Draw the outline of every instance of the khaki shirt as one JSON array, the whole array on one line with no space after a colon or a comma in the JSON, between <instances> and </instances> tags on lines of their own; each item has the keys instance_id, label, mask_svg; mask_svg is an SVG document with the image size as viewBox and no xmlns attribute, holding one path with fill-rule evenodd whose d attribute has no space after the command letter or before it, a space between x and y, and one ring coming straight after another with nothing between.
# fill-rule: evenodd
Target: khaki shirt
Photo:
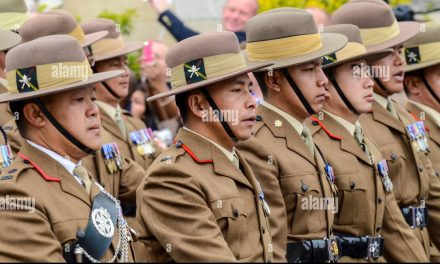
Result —
<instances>
[{"instance_id":1,"label":"khaki shirt","mask_svg":"<svg viewBox=\"0 0 440 264\"><path fill-rule=\"evenodd\" d=\"M387 261L396 262L426 262L428 259L422 244L405 221L392 192L386 191L376 165L383 159L378 147L367 138L364 138L373 158L373 165L369 157L362 149L354 138L354 124L336 115L325 112L321 119L308 120L307 124L311 129L315 142L324 153L334 170L338 192L338 210L333 228L334 232L351 236L383 236L385 241L384 248L384 256Z\"/></svg>"},{"instance_id":2,"label":"khaki shirt","mask_svg":"<svg viewBox=\"0 0 440 264\"><path fill-rule=\"evenodd\" d=\"M422 199L429 200L429 195L430 175L433 171L431 162L427 154L423 152L418 152L410 141L406 127L406 125L413 123L416 121L410 114L396 103L392 102L399 118L396 118L385 108L377 101L373 101L372 112L370 113L361 115L360 122L363 128L365 136L370 139L378 146L381 151L382 155L387 161L389 169L389 174L394 186L393 191L399 207L419 206ZM418 229L412 229L424 244L427 255L429 255L429 238L426 228L422 230Z\"/></svg>"},{"instance_id":3,"label":"khaki shirt","mask_svg":"<svg viewBox=\"0 0 440 264\"><path fill-rule=\"evenodd\" d=\"M26 143L25 142L20 152L24 157L18 157L9 169L4 169L0 175L0 198L4 199L14 197L25 197L34 199L33 210L30 214L27 210L3 210L0 214L0 232L4 234L0 240L0 262L34 262L38 261L49 262L64 262L63 251L69 249L69 245L77 239L77 230L86 228L91 212L93 198L99 193L99 187L92 183L90 196L85 190L63 166L47 155ZM116 229L110 247L103 257L102 261L109 261L113 255L118 241L118 230ZM134 260L130 245L130 261Z\"/></svg>"},{"instance_id":4,"label":"khaki shirt","mask_svg":"<svg viewBox=\"0 0 440 264\"><path fill-rule=\"evenodd\" d=\"M266 198L271 208L271 215L270 219L274 253L274 262L286 261L286 255L287 243L292 243L315 239L322 239L330 235L334 217L332 210L315 210L302 206L324 198L333 198L331 186L326 176L324 160L315 147L315 155L311 154L306 144L300 135L301 131L292 126L282 115L262 104L256 109L260 120L256 122L252 130L253 136L248 140L239 143L236 148L243 153L253 170L265 193Z\"/></svg>"},{"instance_id":5,"label":"khaki shirt","mask_svg":"<svg viewBox=\"0 0 440 264\"><path fill-rule=\"evenodd\" d=\"M253 262L263 262L272 261L270 228L268 219L264 212L262 204L259 198L260 189L250 167L237 150L241 171L234 167L230 160L213 144L199 136L184 129L180 129L176 137L177 144L164 151L154 162L151 166L137 191L137 218L141 226L139 238L145 245L145 250L148 256L148 261L159 262L169 261L184 262L230 262L234 261Z\"/></svg>"}]
</instances>

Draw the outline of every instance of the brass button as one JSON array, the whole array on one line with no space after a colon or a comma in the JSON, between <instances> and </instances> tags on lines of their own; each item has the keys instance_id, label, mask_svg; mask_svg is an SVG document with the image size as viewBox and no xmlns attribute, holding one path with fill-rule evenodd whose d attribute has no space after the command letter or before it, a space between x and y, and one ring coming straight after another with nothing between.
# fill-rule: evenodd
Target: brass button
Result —
<instances>
[{"instance_id":1,"label":"brass button","mask_svg":"<svg viewBox=\"0 0 440 264\"><path fill-rule=\"evenodd\" d=\"M378 199L378 203L381 204L382 202L382 198L380 196Z\"/></svg>"},{"instance_id":2,"label":"brass button","mask_svg":"<svg viewBox=\"0 0 440 264\"><path fill-rule=\"evenodd\" d=\"M234 208L233 211L233 215L234 217L238 217L239 215L239 211L238 210Z\"/></svg>"},{"instance_id":3,"label":"brass button","mask_svg":"<svg viewBox=\"0 0 440 264\"><path fill-rule=\"evenodd\" d=\"M380 232L381 228L381 226L379 226L376 228L376 232Z\"/></svg>"},{"instance_id":4,"label":"brass button","mask_svg":"<svg viewBox=\"0 0 440 264\"><path fill-rule=\"evenodd\" d=\"M394 162L397 158L397 155L394 153L391 154L391 158Z\"/></svg>"},{"instance_id":5,"label":"brass button","mask_svg":"<svg viewBox=\"0 0 440 264\"><path fill-rule=\"evenodd\" d=\"M308 185L303 183L301 187L303 192L307 192L308 190Z\"/></svg>"},{"instance_id":6,"label":"brass button","mask_svg":"<svg viewBox=\"0 0 440 264\"><path fill-rule=\"evenodd\" d=\"M352 181L350 185L351 190L353 190L355 187L356 186L355 182Z\"/></svg>"},{"instance_id":7,"label":"brass button","mask_svg":"<svg viewBox=\"0 0 440 264\"><path fill-rule=\"evenodd\" d=\"M420 172L424 171L423 170L423 167L422 166L418 166L419 173Z\"/></svg>"}]
</instances>

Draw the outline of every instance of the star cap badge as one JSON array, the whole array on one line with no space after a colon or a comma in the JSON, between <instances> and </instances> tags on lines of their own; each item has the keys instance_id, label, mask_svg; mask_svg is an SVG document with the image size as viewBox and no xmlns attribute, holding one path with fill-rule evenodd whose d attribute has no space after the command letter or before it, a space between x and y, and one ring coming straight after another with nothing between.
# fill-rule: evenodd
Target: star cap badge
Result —
<instances>
[{"instance_id":1,"label":"star cap badge","mask_svg":"<svg viewBox=\"0 0 440 264\"><path fill-rule=\"evenodd\" d=\"M183 68L185 75L186 83L189 84L199 82L207 79L205 69L204 60L202 59L197 59L199 60L194 60L186 63L184 64Z\"/></svg>"},{"instance_id":2,"label":"star cap badge","mask_svg":"<svg viewBox=\"0 0 440 264\"><path fill-rule=\"evenodd\" d=\"M274 123L275 127L278 128L282 127L283 124L281 120L276 120Z\"/></svg>"},{"instance_id":3,"label":"star cap badge","mask_svg":"<svg viewBox=\"0 0 440 264\"><path fill-rule=\"evenodd\" d=\"M420 54L419 47L415 47L411 48L406 48L405 51L405 55L406 63L409 65L413 64L417 64L420 63L421 59Z\"/></svg>"}]
</instances>

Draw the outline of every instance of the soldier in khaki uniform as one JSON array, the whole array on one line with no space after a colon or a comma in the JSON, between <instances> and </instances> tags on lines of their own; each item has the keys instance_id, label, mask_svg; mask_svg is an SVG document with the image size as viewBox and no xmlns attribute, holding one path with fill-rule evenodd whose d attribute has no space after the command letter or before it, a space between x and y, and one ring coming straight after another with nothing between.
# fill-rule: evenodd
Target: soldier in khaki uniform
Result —
<instances>
[{"instance_id":1,"label":"soldier in khaki uniform","mask_svg":"<svg viewBox=\"0 0 440 264\"><path fill-rule=\"evenodd\" d=\"M408 112L390 99L391 94L403 91L404 65L401 54L404 43L419 33L420 25L416 22L397 22L391 8L381 0L351 0L333 13L332 18L332 24L350 23L356 25L360 28L363 41L367 48L394 48L394 53L378 60L369 60L374 76L374 100L371 113L361 115L360 120L365 136L373 141L380 149L383 156L387 161L389 169L389 175L394 185L393 192L404 217L424 246L428 257L430 241L426 226L427 214L431 208L433 213L438 214L440 204L437 200L438 194L433 193L438 191L438 180L432 177L432 165L428 157L428 149L411 134L418 129L418 123ZM435 229L439 224L431 220L430 224ZM429 199L434 199L431 203Z\"/></svg>"},{"instance_id":2,"label":"soldier in khaki uniform","mask_svg":"<svg viewBox=\"0 0 440 264\"><path fill-rule=\"evenodd\" d=\"M388 262L417 262L428 261L423 246L414 234L403 218L392 191L392 183L388 175L387 165L376 145L362 135L362 127L358 121L359 115L371 111L373 99L373 82L366 70L368 66L366 59L379 59L393 53L392 49L383 50L379 49L366 50L362 42L359 28L349 24L327 26L323 32L342 33L350 40L345 48L324 58L324 69L330 81L328 87L329 95L324 104L324 111L308 121L315 142L322 150L328 161L333 166L335 179L338 190L338 212L335 218L333 229L335 233L341 240L342 262L351 261L377 260L383 255Z\"/></svg>"},{"instance_id":3,"label":"soldier in khaki uniform","mask_svg":"<svg viewBox=\"0 0 440 264\"><path fill-rule=\"evenodd\" d=\"M127 54L138 50L142 48L142 43L132 42L125 43L115 23L108 19L96 18L84 22L80 25L86 33L90 33L105 30L110 34L103 39L91 45L91 50L96 62L94 69L95 73L112 69L121 69L125 71L123 76L104 82L97 86L97 97L104 129L110 132L115 138L122 153L137 162L146 170L148 169L155 156L155 148L157 147L152 140L148 144L148 148L142 148L140 143L136 145L132 132L141 130L146 128L144 123L139 119L131 116L129 112L121 109L119 102L128 94L129 78L129 70L127 64Z\"/></svg>"},{"instance_id":4,"label":"soldier in khaki uniform","mask_svg":"<svg viewBox=\"0 0 440 264\"><path fill-rule=\"evenodd\" d=\"M116 198L124 202L136 203L135 193L140 180L146 172L133 161L121 156L117 158L115 154L110 158L109 152L117 148L117 144L107 145L115 141L109 132L102 130L101 135L103 145L106 145L94 154L88 156L82 160L83 164L89 171L94 178L111 194ZM96 32L86 35L71 14L62 10L56 10L38 14L25 22L20 28L20 35L24 43L44 36L60 34L74 36L86 52L89 46L106 36L109 32L103 31ZM8 134L8 139L14 153L18 152L20 148L23 144L23 140L19 134L14 119L11 119L4 127ZM66 70L60 68L57 74L63 74Z\"/></svg>"},{"instance_id":5,"label":"soldier in khaki uniform","mask_svg":"<svg viewBox=\"0 0 440 264\"><path fill-rule=\"evenodd\" d=\"M112 261L126 262L134 260L131 248L131 235L121 212L119 202L95 182L81 164L81 159L101 146L99 111L95 103L93 84L120 75L123 71L116 71L93 74L81 47L73 37L60 35L43 37L20 45L7 52L6 61L9 92L0 95L0 102L10 102L11 110L20 113L21 119L17 119L17 125L25 141L18 157L9 169L2 170L0 185L0 194L5 208L0 215L1 231L0 261L36 262L41 261L53 262ZM52 68L61 65L87 68L87 76L68 75L58 76L52 75ZM22 199L20 206L10 199Z\"/></svg>"},{"instance_id":6,"label":"soldier in khaki uniform","mask_svg":"<svg viewBox=\"0 0 440 264\"><path fill-rule=\"evenodd\" d=\"M137 216L142 228L139 238L145 244L150 261L159 262L168 261L185 262L189 261L200 262L268 262L272 261L270 226L268 219L270 212L263 192L255 178L250 167L238 150L234 146L237 141L249 138L255 119L256 103L252 95L252 84L246 73L270 65L270 63L258 63L248 67L241 53L238 38L231 32L201 34L180 42L170 50L167 56L167 63L171 68L172 90L148 98L149 101L175 95L184 123L184 128L180 129L176 137L176 144L165 151L153 162L137 192Z\"/></svg>"},{"instance_id":7,"label":"soldier in khaki uniform","mask_svg":"<svg viewBox=\"0 0 440 264\"><path fill-rule=\"evenodd\" d=\"M272 213L270 218L275 262L285 262L287 249L287 261L292 262L324 262L338 257L337 246L338 241L334 240L331 228L333 224L334 214L332 206L325 210L315 210L307 206L309 201L326 199L330 201L336 196L336 189L333 181L327 173L325 160L314 145L310 132L303 122L310 115L320 111L324 101L325 87L328 81L321 69L321 57L341 49L347 42L346 36L331 33L319 34L312 15L304 10L292 8L281 8L265 12L250 19L247 23L247 41L246 48L247 56L250 61L275 60L276 64L265 71L254 73L266 99L257 109L258 119L252 130L253 137L237 146L244 154L265 191ZM291 26L300 24L302 27Z\"/></svg>"},{"instance_id":8,"label":"soldier in khaki uniform","mask_svg":"<svg viewBox=\"0 0 440 264\"><path fill-rule=\"evenodd\" d=\"M440 84L439 80L440 60L440 54L438 53L440 49L440 24L435 22L425 24L425 30L406 43L404 51L406 61L405 86L405 90L410 100L406 105L406 109L418 120L423 120L426 127L426 131L429 135L428 143L430 151L430 159L432 162L435 174L430 177L438 178L440 174L440 99ZM434 209L428 210L428 225L431 241L438 241L440 235L438 228L429 228L430 222L438 223L439 214L435 213ZM432 244L431 251L431 261L436 262L440 262L440 254L437 248ZM438 196L439 190L430 192L430 200L438 202ZM437 197L433 198L436 192ZM435 186L430 187L435 189Z\"/></svg>"}]
</instances>

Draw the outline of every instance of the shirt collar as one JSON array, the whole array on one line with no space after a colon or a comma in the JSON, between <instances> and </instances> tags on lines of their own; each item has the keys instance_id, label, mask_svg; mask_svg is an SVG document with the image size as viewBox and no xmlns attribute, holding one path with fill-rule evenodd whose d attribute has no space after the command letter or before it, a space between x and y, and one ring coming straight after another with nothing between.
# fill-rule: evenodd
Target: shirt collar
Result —
<instances>
[{"instance_id":1,"label":"shirt collar","mask_svg":"<svg viewBox=\"0 0 440 264\"><path fill-rule=\"evenodd\" d=\"M233 152L229 151L220 145L213 141L205 137L194 131L193 131L186 127L183 127L184 129L197 135L208 141L221 150L227 157L231 162L233 161L235 152L235 148L234 146L232 151Z\"/></svg>"},{"instance_id":2,"label":"shirt collar","mask_svg":"<svg viewBox=\"0 0 440 264\"><path fill-rule=\"evenodd\" d=\"M277 113L285 119L286 119L289 124L296 130L299 135L301 135L303 128L304 125L299 121L297 119L278 108L270 104L265 101L264 101L260 104L262 105L273 111Z\"/></svg>"},{"instance_id":3,"label":"shirt collar","mask_svg":"<svg viewBox=\"0 0 440 264\"><path fill-rule=\"evenodd\" d=\"M324 112L333 118L341 125L352 135L354 136L355 128L356 125L360 126L360 124L357 120L355 124L354 124L347 120L339 116L324 110L322 111Z\"/></svg>"},{"instance_id":4,"label":"shirt collar","mask_svg":"<svg viewBox=\"0 0 440 264\"><path fill-rule=\"evenodd\" d=\"M111 117L113 119L115 119L117 111L122 111L118 103L116 107L115 107L105 102L101 101L96 101L97 104L103 109L105 113Z\"/></svg>"},{"instance_id":5,"label":"shirt collar","mask_svg":"<svg viewBox=\"0 0 440 264\"><path fill-rule=\"evenodd\" d=\"M75 168L77 165L81 165L81 161L77 164L74 163L70 160L62 156L57 153L42 146L36 143L26 139L27 143L31 144L30 145L46 154L59 163L72 175L74 175L73 172Z\"/></svg>"},{"instance_id":6,"label":"shirt collar","mask_svg":"<svg viewBox=\"0 0 440 264\"><path fill-rule=\"evenodd\" d=\"M438 126L440 126L440 113L432 108L426 105L414 101L410 101L413 103L425 112L430 118L434 120L435 124Z\"/></svg>"},{"instance_id":7,"label":"shirt collar","mask_svg":"<svg viewBox=\"0 0 440 264\"><path fill-rule=\"evenodd\" d=\"M373 93L373 97L375 101L376 100L383 108L387 109L388 102L387 98L384 97L376 93Z\"/></svg>"}]
</instances>

